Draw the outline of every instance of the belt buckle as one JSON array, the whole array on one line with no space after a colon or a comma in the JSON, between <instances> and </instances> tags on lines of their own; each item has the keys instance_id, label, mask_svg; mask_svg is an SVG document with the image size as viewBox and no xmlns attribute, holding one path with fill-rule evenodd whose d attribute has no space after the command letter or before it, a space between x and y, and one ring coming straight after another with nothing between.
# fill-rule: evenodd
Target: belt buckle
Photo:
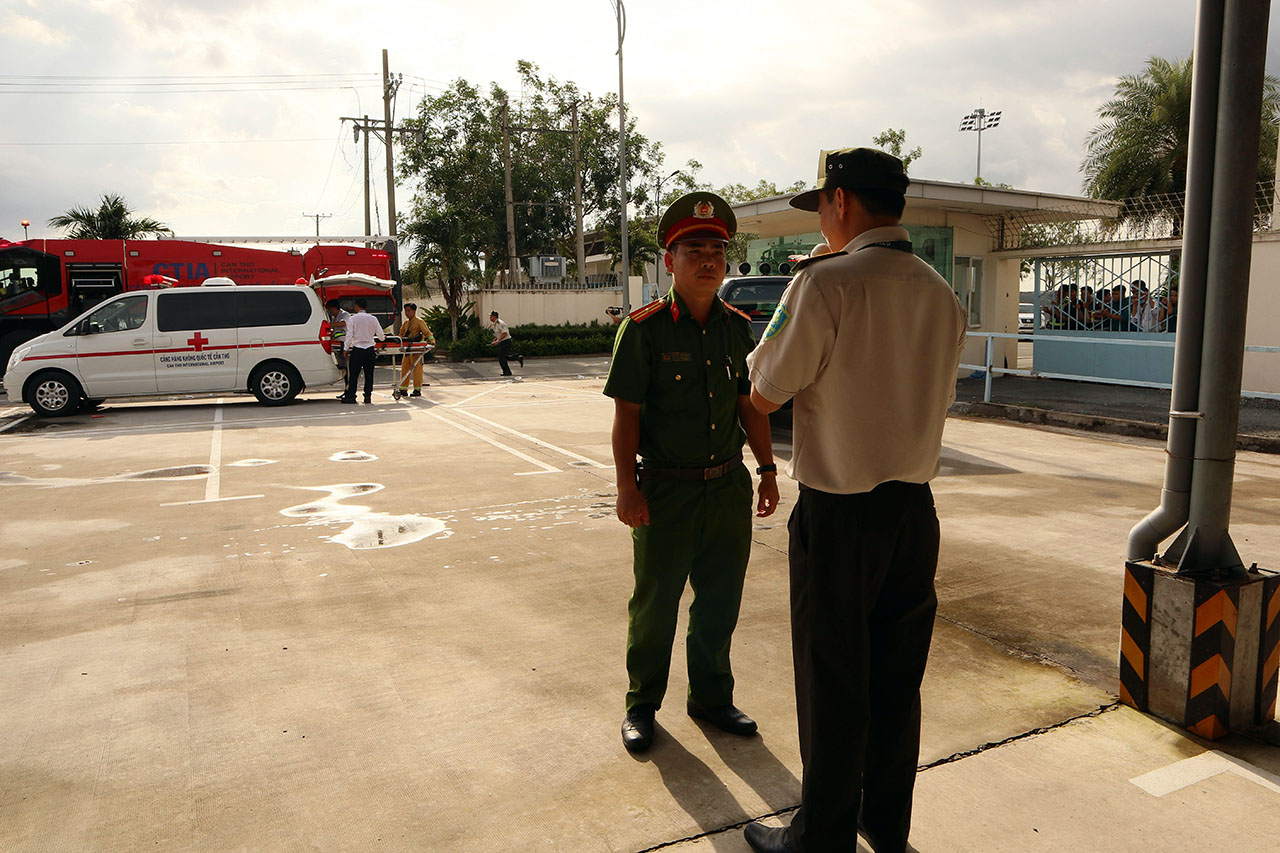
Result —
<instances>
[{"instance_id":1,"label":"belt buckle","mask_svg":"<svg viewBox=\"0 0 1280 853\"><path fill-rule=\"evenodd\" d=\"M704 481L716 479L722 475L725 464L723 463L720 465L704 469L703 476Z\"/></svg>"}]
</instances>

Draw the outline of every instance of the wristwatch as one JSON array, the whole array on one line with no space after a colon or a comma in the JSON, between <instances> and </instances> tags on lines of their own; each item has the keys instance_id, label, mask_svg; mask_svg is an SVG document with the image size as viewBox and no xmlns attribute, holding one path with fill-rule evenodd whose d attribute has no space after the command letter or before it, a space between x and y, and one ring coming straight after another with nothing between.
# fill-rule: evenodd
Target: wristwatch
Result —
<instances>
[{"instance_id":1,"label":"wristwatch","mask_svg":"<svg viewBox=\"0 0 1280 853\"><path fill-rule=\"evenodd\" d=\"M756 472L757 475L768 473L777 473L777 465L772 463L768 464L757 467Z\"/></svg>"}]
</instances>

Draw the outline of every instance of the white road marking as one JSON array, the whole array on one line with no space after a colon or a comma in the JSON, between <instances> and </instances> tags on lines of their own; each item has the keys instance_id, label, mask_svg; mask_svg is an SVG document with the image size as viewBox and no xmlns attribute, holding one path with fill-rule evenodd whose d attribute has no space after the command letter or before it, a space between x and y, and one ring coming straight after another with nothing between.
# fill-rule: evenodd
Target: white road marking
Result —
<instances>
[{"instance_id":1,"label":"white road marking","mask_svg":"<svg viewBox=\"0 0 1280 853\"><path fill-rule=\"evenodd\" d=\"M435 412L430 410L424 410L425 414L513 455L536 466L543 470L528 472L516 472L516 476L547 473L561 473L560 469L548 465L515 449L503 444Z\"/></svg>"},{"instance_id":2,"label":"white road marking","mask_svg":"<svg viewBox=\"0 0 1280 853\"><path fill-rule=\"evenodd\" d=\"M257 495L249 495L225 497L220 497L216 498L164 503L159 506L165 507L184 506L217 502L227 502L243 500L265 498L262 493Z\"/></svg>"},{"instance_id":3,"label":"white road marking","mask_svg":"<svg viewBox=\"0 0 1280 853\"><path fill-rule=\"evenodd\" d=\"M544 383L540 382L537 387L545 387L578 394L595 398L602 402L607 402L612 403L612 400L604 395L601 390L587 390L562 386L550 383Z\"/></svg>"},{"instance_id":4,"label":"white road marking","mask_svg":"<svg viewBox=\"0 0 1280 853\"><path fill-rule=\"evenodd\" d=\"M546 448L567 457L587 464L593 467L600 468L611 467L594 460L557 446L487 419L470 411L458 409L460 413L480 421L492 428L514 435L522 439Z\"/></svg>"},{"instance_id":5,"label":"white road marking","mask_svg":"<svg viewBox=\"0 0 1280 853\"><path fill-rule=\"evenodd\" d=\"M0 434L7 431L30 419L34 415L28 414L27 415L16 419L12 422L0 427Z\"/></svg>"},{"instance_id":6,"label":"white road marking","mask_svg":"<svg viewBox=\"0 0 1280 853\"><path fill-rule=\"evenodd\" d=\"M441 404L447 408L454 408L462 406L474 400L501 389L505 387L504 385L494 385L483 391L477 393L472 396L455 403L445 404Z\"/></svg>"},{"instance_id":7,"label":"white road marking","mask_svg":"<svg viewBox=\"0 0 1280 853\"><path fill-rule=\"evenodd\" d=\"M1155 797L1161 797L1206 780L1225 772L1229 772L1255 783L1280 795L1280 777L1265 771L1247 762L1215 750L1210 750L1193 757L1181 760L1128 781Z\"/></svg>"}]
</instances>

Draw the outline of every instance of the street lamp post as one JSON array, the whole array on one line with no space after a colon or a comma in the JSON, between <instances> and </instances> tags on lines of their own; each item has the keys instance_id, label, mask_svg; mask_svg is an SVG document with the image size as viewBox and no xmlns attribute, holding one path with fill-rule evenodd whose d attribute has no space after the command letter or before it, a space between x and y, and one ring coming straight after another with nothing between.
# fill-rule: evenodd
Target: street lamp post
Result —
<instances>
[{"instance_id":1,"label":"street lamp post","mask_svg":"<svg viewBox=\"0 0 1280 853\"><path fill-rule=\"evenodd\" d=\"M999 125L1002 114L1002 110L987 112L981 107L976 109L969 114L962 118L959 131L977 131L977 160L975 176L975 182L981 178L981 135L984 130L992 129Z\"/></svg>"},{"instance_id":2,"label":"street lamp post","mask_svg":"<svg viewBox=\"0 0 1280 853\"><path fill-rule=\"evenodd\" d=\"M28 240L28 234L29 220L25 219L20 221L24 231L24 241Z\"/></svg>"},{"instance_id":3,"label":"street lamp post","mask_svg":"<svg viewBox=\"0 0 1280 853\"><path fill-rule=\"evenodd\" d=\"M626 114L623 87L623 44L626 26L626 13L623 0L609 0L614 9L617 23L619 79L619 178L620 182L619 195L621 221L620 226L622 293L622 309L624 315L630 313L629 287L628 219L627 212L628 203L626 144Z\"/></svg>"},{"instance_id":4,"label":"street lamp post","mask_svg":"<svg viewBox=\"0 0 1280 853\"><path fill-rule=\"evenodd\" d=\"M659 244L655 254L655 289L660 281L662 256L665 250L661 246L661 235L656 233L661 215L661 188L667 181L681 173L681 170L676 170L666 176L657 180L655 184L654 211L655 241Z\"/></svg>"}]
</instances>

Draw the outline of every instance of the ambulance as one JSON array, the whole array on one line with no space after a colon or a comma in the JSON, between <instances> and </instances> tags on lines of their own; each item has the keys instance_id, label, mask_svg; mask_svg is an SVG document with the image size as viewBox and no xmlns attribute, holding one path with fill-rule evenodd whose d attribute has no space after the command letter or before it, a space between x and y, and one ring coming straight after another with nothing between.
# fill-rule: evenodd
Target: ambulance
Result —
<instances>
[{"instance_id":1,"label":"ambulance","mask_svg":"<svg viewBox=\"0 0 1280 853\"><path fill-rule=\"evenodd\" d=\"M341 377L333 358L329 325L318 295L311 287L266 285L238 286L228 278L212 277L199 286L129 292L106 299L62 327L19 345L8 359L3 383L10 402L27 404L40 416L59 416L97 405L105 398L131 398L200 393L251 393L266 406L289 404L303 388L330 385Z\"/></svg>"}]
</instances>

